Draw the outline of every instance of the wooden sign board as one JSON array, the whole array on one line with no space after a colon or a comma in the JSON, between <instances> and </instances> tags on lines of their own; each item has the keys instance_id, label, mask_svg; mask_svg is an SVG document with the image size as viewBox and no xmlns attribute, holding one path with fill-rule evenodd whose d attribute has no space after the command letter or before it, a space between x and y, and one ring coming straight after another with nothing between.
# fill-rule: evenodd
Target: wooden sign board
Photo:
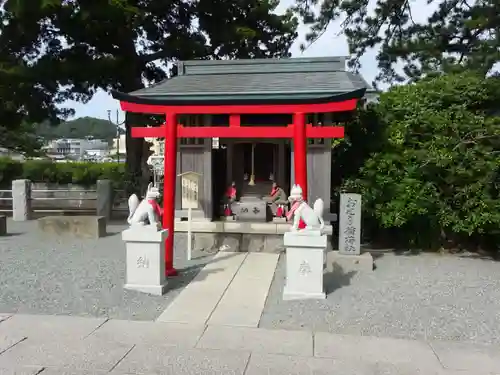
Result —
<instances>
[{"instance_id":1,"label":"wooden sign board","mask_svg":"<svg viewBox=\"0 0 500 375\"><path fill-rule=\"evenodd\" d=\"M199 209L199 183L201 175L195 172L185 172L179 175L181 178L181 203L182 209Z\"/></svg>"}]
</instances>

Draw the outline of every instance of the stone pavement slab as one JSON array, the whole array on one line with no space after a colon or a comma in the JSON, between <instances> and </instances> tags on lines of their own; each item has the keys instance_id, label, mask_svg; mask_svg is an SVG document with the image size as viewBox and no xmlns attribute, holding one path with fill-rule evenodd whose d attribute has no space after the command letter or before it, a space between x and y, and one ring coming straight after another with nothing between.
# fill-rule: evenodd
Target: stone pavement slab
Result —
<instances>
[{"instance_id":1,"label":"stone pavement slab","mask_svg":"<svg viewBox=\"0 0 500 375\"><path fill-rule=\"evenodd\" d=\"M266 374L279 375L330 375L334 374L351 375L366 375L370 372L361 372L362 366L346 366L342 367L339 362L333 359L313 358L305 358L290 356L257 353L251 356L245 375L262 375Z\"/></svg>"},{"instance_id":2,"label":"stone pavement slab","mask_svg":"<svg viewBox=\"0 0 500 375\"><path fill-rule=\"evenodd\" d=\"M314 334L314 355L318 357L336 358L338 359L371 362L375 363L382 362L397 364L421 364L426 367L433 368L439 368L440 364L433 350L427 343L418 341L389 338L372 337L364 336L354 336L342 335L319 332Z\"/></svg>"},{"instance_id":3,"label":"stone pavement slab","mask_svg":"<svg viewBox=\"0 0 500 375\"><path fill-rule=\"evenodd\" d=\"M82 370L71 370L55 368L46 368L39 374L42 375L102 375L109 374L109 371L104 371Z\"/></svg>"},{"instance_id":4,"label":"stone pavement slab","mask_svg":"<svg viewBox=\"0 0 500 375\"><path fill-rule=\"evenodd\" d=\"M50 337L53 338L66 337L72 340L81 339L90 334L108 319L102 318L90 318L67 316L41 315L31 315L17 314L0 323L0 335L19 335L26 336L31 340L35 339L46 340Z\"/></svg>"},{"instance_id":5,"label":"stone pavement slab","mask_svg":"<svg viewBox=\"0 0 500 375\"><path fill-rule=\"evenodd\" d=\"M313 346L312 333L304 331L271 330L265 329L241 327L213 326L209 326L198 343L197 348L210 349L233 350L242 350L252 352L305 356L313 356Z\"/></svg>"},{"instance_id":6,"label":"stone pavement slab","mask_svg":"<svg viewBox=\"0 0 500 375\"><path fill-rule=\"evenodd\" d=\"M186 323L198 325L205 324L222 297L247 255L243 253L219 252L200 272L169 306L165 310L158 318L157 321L163 322Z\"/></svg>"},{"instance_id":7,"label":"stone pavement slab","mask_svg":"<svg viewBox=\"0 0 500 375\"><path fill-rule=\"evenodd\" d=\"M89 339L102 340L110 342L117 342L130 345L140 344L157 345L186 347L187 348L194 348L205 328L204 326L195 326L187 324L140 321L109 320L89 336Z\"/></svg>"},{"instance_id":8,"label":"stone pavement slab","mask_svg":"<svg viewBox=\"0 0 500 375\"><path fill-rule=\"evenodd\" d=\"M491 373L500 374L500 347L496 345L486 345L470 344L462 342L445 342L433 341L429 344L434 350L442 365L447 369L465 371L473 371L476 373Z\"/></svg>"},{"instance_id":9,"label":"stone pavement slab","mask_svg":"<svg viewBox=\"0 0 500 375\"><path fill-rule=\"evenodd\" d=\"M264 374L281 375L333 375L337 374L348 375L495 375L491 373L480 373L456 372L448 371L439 366L434 367L426 366L422 367L420 363L402 363L396 364L380 362L367 362L356 360L341 360L329 358L318 358L291 356L257 353L252 353L245 375L260 375Z\"/></svg>"},{"instance_id":10,"label":"stone pavement slab","mask_svg":"<svg viewBox=\"0 0 500 375\"><path fill-rule=\"evenodd\" d=\"M258 327L259 323L274 275L275 270L279 259L279 254L259 253L249 253L209 319L208 324L213 325L246 326L244 327Z\"/></svg>"},{"instance_id":11,"label":"stone pavement slab","mask_svg":"<svg viewBox=\"0 0 500 375\"><path fill-rule=\"evenodd\" d=\"M43 369L43 367L39 366L32 367L30 366L20 366L16 367L0 367L0 375L36 375L40 373Z\"/></svg>"},{"instance_id":12,"label":"stone pavement slab","mask_svg":"<svg viewBox=\"0 0 500 375\"><path fill-rule=\"evenodd\" d=\"M6 335L0 334L0 354L26 339L26 337L25 336L17 335Z\"/></svg>"},{"instance_id":13,"label":"stone pavement slab","mask_svg":"<svg viewBox=\"0 0 500 375\"><path fill-rule=\"evenodd\" d=\"M417 367L409 365L396 365L384 363L371 363L367 362L350 360L346 361L328 358L308 358L293 356L288 356L256 353L258 354L252 354L245 375L260 375L264 374L281 375L332 375L336 374L349 375L443 375L440 368L428 369L422 370Z\"/></svg>"},{"instance_id":14,"label":"stone pavement slab","mask_svg":"<svg viewBox=\"0 0 500 375\"><path fill-rule=\"evenodd\" d=\"M60 369L77 370L109 371L131 350L133 346L99 340L88 339L84 340L74 339L72 341L70 336L67 340L53 341L49 336L48 340L42 344L39 340L30 341L29 339L22 342L0 355L0 367L29 366L36 366L51 367Z\"/></svg>"},{"instance_id":15,"label":"stone pavement slab","mask_svg":"<svg viewBox=\"0 0 500 375\"><path fill-rule=\"evenodd\" d=\"M110 374L148 374L173 375L243 375L250 355L248 352L237 351L233 352L229 351L205 350L193 349L188 350L184 349L152 346L137 345L116 367Z\"/></svg>"},{"instance_id":16,"label":"stone pavement slab","mask_svg":"<svg viewBox=\"0 0 500 375\"><path fill-rule=\"evenodd\" d=\"M183 324L114 320L103 322L99 320L65 316L47 317L16 315L0 324L0 375L101 375L110 371L115 375L189 374L256 375L261 374L286 375L303 374L326 375L334 374L379 375L489 375L500 374L500 347L491 345L474 345L465 343L436 341L431 342L375 337L342 335L318 332L273 330L258 328Z\"/></svg>"}]
</instances>

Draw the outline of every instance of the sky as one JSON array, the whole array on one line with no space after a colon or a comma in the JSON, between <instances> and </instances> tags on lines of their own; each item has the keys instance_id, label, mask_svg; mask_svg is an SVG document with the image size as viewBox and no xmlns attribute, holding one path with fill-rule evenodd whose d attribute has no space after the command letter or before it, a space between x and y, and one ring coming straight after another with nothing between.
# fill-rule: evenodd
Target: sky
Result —
<instances>
[{"instance_id":1,"label":"sky","mask_svg":"<svg viewBox=\"0 0 500 375\"><path fill-rule=\"evenodd\" d=\"M348 56L348 48L346 39L340 32L339 23L331 25L321 38L302 53L299 47L308 29L306 26L302 25L298 28L299 37L292 47L292 57L310 57L333 56ZM116 123L116 111L118 110L119 120L123 122L124 116L119 107L119 102L114 99L107 93L103 91L99 91L89 102L85 104L69 101L62 106L67 107L71 107L75 109L75 114L74 118L89 116L104 119L108 118L108 110L112 111L111 117ZM361 73L367 82L372 82L377 74L376 51L372 50L367 52L361 59ZM414 6L420 9L419 18L426 18L432 9L426 8L426 0L415 0ZM283 0L276 12L287 8L292 2L292 0ZM418 6L420 2L422 6Z\"/></svg>"}]
</instances>

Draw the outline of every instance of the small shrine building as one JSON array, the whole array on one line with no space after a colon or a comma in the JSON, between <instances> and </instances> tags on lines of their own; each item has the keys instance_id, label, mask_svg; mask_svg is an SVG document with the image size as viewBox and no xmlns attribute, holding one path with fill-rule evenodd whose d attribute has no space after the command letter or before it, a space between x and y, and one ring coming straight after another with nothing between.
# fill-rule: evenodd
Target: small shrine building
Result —
<instances>
[{"instance_id":1,"label":"small shrine building","mask_svg":"<svg viewBox=\"0 0 500 375\"><path fill-rule=\"evenodd\" d=\"M310 202L322 197L329 212L331 193L331 162L332 138L341 138L345 135L343 125L351 119L358 104L376 93L362 77L347 71L345 57L309 58L181 61L177 64L178 75L154 85L131 93L113 92L113 98L120 100L123 111L165 115L166 122L162 127L132 128L132 137L165 138L165 145L156 144L156 148L165 152L164 176L165 206L164 227L174 230L174 216L180 221L188 215L181 205L181 190L179 174L190 171L200 173L199 207L193 214L193 221L216 221L224 215L221 209L226 190L233 181L236 185L237 201L242 203L263 199L271 192L273 180L288 193L292 184L299 182ZM172 205L167 198L175 189L175 201ZM270 221L258 213L255 221ZM236 213L236 222L240 216Z\"/></svg>"}]
</instances>

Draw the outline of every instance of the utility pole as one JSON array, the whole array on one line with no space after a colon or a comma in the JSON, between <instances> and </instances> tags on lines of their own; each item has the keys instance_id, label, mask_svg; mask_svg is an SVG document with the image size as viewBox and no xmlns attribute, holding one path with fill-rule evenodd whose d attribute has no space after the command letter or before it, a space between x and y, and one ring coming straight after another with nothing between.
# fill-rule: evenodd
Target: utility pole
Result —
<instances>
[{"instance_id":1,"label":"utility pole","mask_svg":"<svg viewBox=\"0 0 500 375\"><path fill-rule=\"evenodd\" d=\"M120 161L120 135L121 137L120 130L120 126L124 124L125 124L125 119L124 121L120 123L119 118L119 110L116 110L116 123L113 123L112 119L111 118L111 110L107 110L108 117L108 121L116 126L116 131L117 143L116 156L118 164Z\"/></svg>"}]
</instances>

